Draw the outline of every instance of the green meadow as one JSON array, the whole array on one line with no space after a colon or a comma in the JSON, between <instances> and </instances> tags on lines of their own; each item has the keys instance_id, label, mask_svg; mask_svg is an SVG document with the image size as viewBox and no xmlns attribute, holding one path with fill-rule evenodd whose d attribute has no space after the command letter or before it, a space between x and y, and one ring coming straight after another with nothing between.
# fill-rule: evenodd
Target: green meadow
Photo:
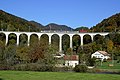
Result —
<instances>
[{"instance_id":1,"label":"green meadow","mask_svg":"<svg viewBox=\"0 0 120 80\"><path fill-rule=\"evenodd\" d=\"M117 63L116 59L112 64L112 61L103 62L100 66L100 64L100 62L98 67L97 65L97 68L102 69L117 70L120 71L120 63ZM109 66L112 65L114 66Z\"/></svg>"},{"instance_id":2,"label":"green meadow","mask_svg":"<svg viewBox=\"0 0 120 80\"><path fill-rule=\"evenodd\" d=\"M67 72L38 72L24 71L0 71L0 80L120 80L120 75L116 74L101 74L87 73L81 73Z\"/></svg>"}]
</instances>

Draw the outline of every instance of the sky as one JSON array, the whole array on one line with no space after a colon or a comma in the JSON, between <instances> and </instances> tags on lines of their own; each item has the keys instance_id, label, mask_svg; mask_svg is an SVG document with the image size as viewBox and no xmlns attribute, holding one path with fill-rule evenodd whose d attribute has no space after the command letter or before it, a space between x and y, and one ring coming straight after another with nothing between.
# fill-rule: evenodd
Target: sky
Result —
<instances>
[{"instance_id":1,"label":"sky","mask_svg":"<svg viewBox=\"0 0 120 80\"><path fill-rule=\"evenodd\" d=\"M30 21L33 20L40 23L44 25L46 25L50 23L54 23L62 25L66 25L70 27L75 29L75 28L83 26L87 27L91 28L90 27L94 26L98 23L102 21L102 20L111 16L115 14L120 12L120 0L0 0L0 9L12 14L23 18Z\"/></svg>"}]
</instances>

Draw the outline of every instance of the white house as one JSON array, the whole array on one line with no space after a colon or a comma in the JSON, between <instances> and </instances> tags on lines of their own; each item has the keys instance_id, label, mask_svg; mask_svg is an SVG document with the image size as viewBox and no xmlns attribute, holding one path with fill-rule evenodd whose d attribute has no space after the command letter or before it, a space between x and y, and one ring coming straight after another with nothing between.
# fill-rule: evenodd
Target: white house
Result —
<instances>
[{"instance_id":1,"label":"white house","mask_svg":"<svg viewBox=\"0 0 120 80\"><path fill-rule=\"evenodd\" d=\"M65 66L72 67L74 67L79 64L79 59L78 55L65 55L64 58L65 62Z\"/></svg>"},{"instance_id":2,"label":"white house","mask_svg":"<svg viewBox=\"0 0 120 80\"><path fill-rule=\"evenodd\" d=\"M110 58L110 54L106 53L108 52L102 51L97 51L91 55L91 59L92 58L94 57L100 59L103 61L105 58L106 60Z\"/></svg>"}]
</instances>

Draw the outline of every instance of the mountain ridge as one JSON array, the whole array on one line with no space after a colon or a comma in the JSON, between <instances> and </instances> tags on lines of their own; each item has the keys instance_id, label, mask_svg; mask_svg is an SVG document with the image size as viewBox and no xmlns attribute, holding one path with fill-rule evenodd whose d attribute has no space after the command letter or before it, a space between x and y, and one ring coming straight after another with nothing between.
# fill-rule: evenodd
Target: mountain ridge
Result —
<instances>
[{"instance_id":1,"label":"mountain ridge","mask_svg":"<svg viewBox=\"0 0 120 80\"><path fill-rule=\"evenodd\" d=\"M50 23L46 25L43 25L35 21L29 21L25 19L14 15L6 12L2 10L0 10L0 30L9 31L25 31L38 32L44 30L49 30L53 31L51 30L55 31L53 30L64 31L70 31L83 29L87 28L82 26L82 27L83 28L79 27L75 29L72 28L66 25L62 25L54 23ZM118 14L115 14L105 19L104 19L99 23L89 29L88 27L87 31L90 32L115 32L120 31L120 13L116 13Z\"/></svg>"},{"instance_id":2,"label":"mountain ridge","mask_svg":"<svg viewBox=\"0 0 120 80\"><path fill-rule=\"evenodd\" d=\"M0 22L1 26L0 24L0 30L2 30L7 31L5 30L13 31L17 31L19 28L19 31L30 31L28 30L36 32L43 30L50 30L49 26L51 26L51 30L58 30L62 29L63 31L67 30L66 31L74 30L73 29L65 25L61 25L53 23L51 23L45 26L35 21L29 21L25 19L14 15L6 12L2 10L0 10Z\"/></svg>"}]
</instances>

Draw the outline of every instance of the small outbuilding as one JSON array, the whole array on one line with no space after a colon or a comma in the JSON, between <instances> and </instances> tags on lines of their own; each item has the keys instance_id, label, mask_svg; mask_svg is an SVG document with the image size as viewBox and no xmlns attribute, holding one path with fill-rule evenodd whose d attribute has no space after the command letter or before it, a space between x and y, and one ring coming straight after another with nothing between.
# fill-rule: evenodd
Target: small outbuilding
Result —
<instances>
[{"instance_id":1,"label":"small outbuilding","mask_svg":"<svg viewBox=\"0 0 120 80\"><path fill-rule=\"evenodd\" d=\"M106 53L108 52L102 51L97 51L91 55L91 59L92 58L94 57L100 59L103 61L105 58L106 60L110 58L110 54Z\"/></svg>"}]
</instances>

